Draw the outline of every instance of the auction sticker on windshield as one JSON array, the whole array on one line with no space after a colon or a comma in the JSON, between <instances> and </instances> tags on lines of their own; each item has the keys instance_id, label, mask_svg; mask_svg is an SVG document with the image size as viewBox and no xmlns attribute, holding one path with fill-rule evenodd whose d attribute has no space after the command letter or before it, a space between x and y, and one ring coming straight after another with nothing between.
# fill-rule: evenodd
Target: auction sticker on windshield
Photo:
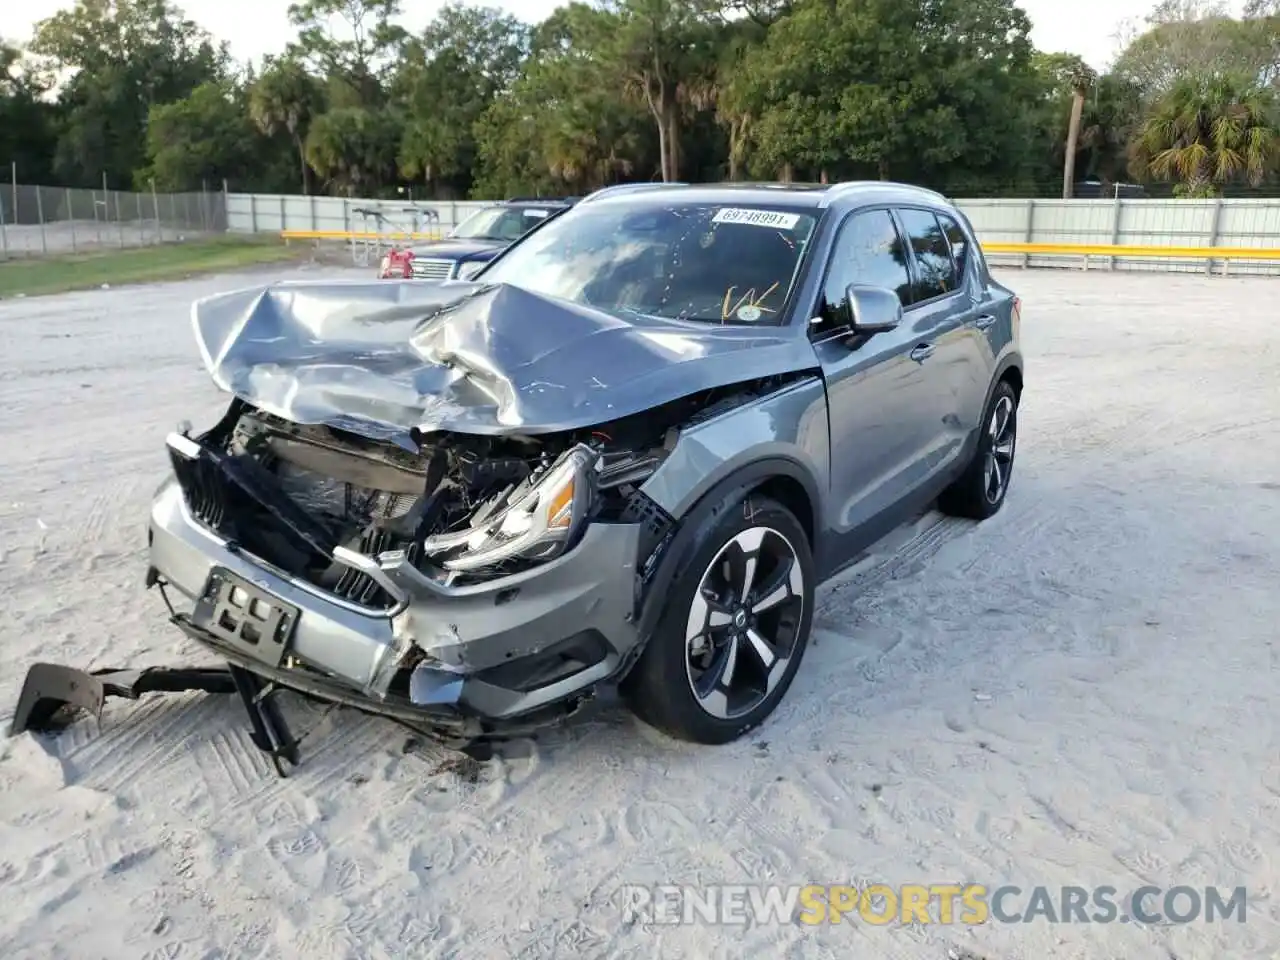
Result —
<instances>
[{"instance_id":1,"label":"auction sticker on windshield","mask_svg":"<svg viewBox=\"0 0 1280 960\"><path fill-rule=\"evenodd\" d=\"M766 210L735 208L721 208L712 219L712 222L723 224L743 224L783 230L793 229L801 219L798 214Z\"/></svg>"}]
</instances>

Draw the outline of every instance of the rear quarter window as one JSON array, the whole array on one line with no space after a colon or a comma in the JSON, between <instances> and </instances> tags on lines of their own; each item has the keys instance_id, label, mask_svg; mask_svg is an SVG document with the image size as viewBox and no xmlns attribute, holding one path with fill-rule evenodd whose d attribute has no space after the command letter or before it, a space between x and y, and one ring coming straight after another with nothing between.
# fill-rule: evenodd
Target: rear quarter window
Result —
<instances>
[{"instance_id":1,"label":"rear quarter window","mask_svg":"<svg viewBox=\"0 0 1280 960\"><path fill-rule=\"evenodd\" d=\"M991 281L990 270L976 233L971 222L962 211L957 209L954 221L961 225L960 236L965 239L966 249L966 261L972 263L979 285L986 285Z\"/></svg>"},{"instance_id":2,"label":"rear quarter window","mask_svg":"<svg viewBox=\"0 0 1280 960\"><path fill-rule=\"evenodd\" d=\"M949 243L957 274L961 281L965 278L970 258L970 245L968 237L955 219L945 214L938 214L937 218Z\"/></svg>"},{"instance_id":3,"label":"rear quarter window","mask_svg":"<svg viewBox=\"0 0 1280 960\"><path fill-rule=\"evenodd\" d=\"M919 274L912 283L913 302L925 301L954 292L960 285L960 275L952 258L951 248L938 217L930 210L914 208L905 208L898 211L907 235L907 240L913 251Z\"/></svg>"}]
</instances>

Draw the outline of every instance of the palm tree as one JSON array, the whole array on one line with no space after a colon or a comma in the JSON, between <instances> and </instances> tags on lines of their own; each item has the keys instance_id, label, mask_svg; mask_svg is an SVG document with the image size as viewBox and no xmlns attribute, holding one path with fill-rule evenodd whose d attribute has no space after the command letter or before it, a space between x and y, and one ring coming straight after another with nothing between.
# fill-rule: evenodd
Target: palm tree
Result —
<instances>
[{"instance_id":1,"label":"palm tree","mask_svg":"<svg viewBox=\"0 0 1280 960\"><path fill-rule=\"evenodd\" d=\"M1275 92L1244 75L1181 76L1143 122L1131 150L1131 170L1140 177L1179 181L1174 193L1188 197L1217 196L1223 184L1238 179L1257 186L1280 160L1280 119Z\"/></svg>"},{"instance_id":2,"label":"palm tree","mask_svg":"<svg viewBox=\"0 0 1280 960\"><path fill-rule=\"evenodd\" d=\"M1063 199L1071 199L1073 192L1076 154L1085 99L1097 79L1096 72L1081 61L1074 65L1069 78L1072 92L1072 104L1065 151L1063 182Z\"/></svg>"},{"instance_id":3,"label":"palm tree","mask_svg":"<svg viewBox=\"0 0 1280 960\"><path fill-rule=\"evenodd\" d=\"M312 119L321 109L321 96L317 82L296 59L281 59L267 64L266 68L250 89L249 107L252 121L264 135L271 136L283 131L291 138L298 156L301 172L303 194L309 193L309 169L306 157L305 145L307 130Z\"/></svg>"},{"instance_id":4,"label":"palm tree","mask_svg":"<svg viewBox=\"0 0 1280 960\"><path fill-rule=\"evenodd\" d=\"M1080 173L1079 165L1083 159L1087 164L1087 172L1112 182L1124 179L1129 146L1134 136L1141 113L1140 93L1134 85L1125 79L1111 75L1101 76L1091 93L1082 118L1077 146L1076 175Z\"/></svg>"},{"instance_id":5,"label":"palm tree","mask_svg":"<svg viewBox=\"0 0 1280 960\"><path fill-rule=\"evenodd\" d=\"M714 108L716 122L727 131L727 152L728 180L735 181L741 176L746 163L750 135L755 113L754 91L746 62L747 55L763 42L766 28L748 15L744 20L730 22L722 27L723 36L718 57L706 63L699 74L701 82L694 105L701 109Z\"/></svg>"}]
</instances>

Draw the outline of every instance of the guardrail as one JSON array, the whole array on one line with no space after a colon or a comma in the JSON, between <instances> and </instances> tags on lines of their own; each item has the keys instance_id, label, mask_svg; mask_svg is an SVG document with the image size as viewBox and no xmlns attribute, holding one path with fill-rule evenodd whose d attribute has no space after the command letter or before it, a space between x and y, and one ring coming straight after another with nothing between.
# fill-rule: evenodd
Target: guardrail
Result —
<instances>
[{"instance_id":1,"label":"guardrail","mask_svg":"<svg viewBox=\"0 0 1280 960\"><path fill-rule=\"evenodd\" d=\"M1001 242L983 242L981 246L985 254L993 257L1020 256L1022 268L1031 267L1033 258L1040 260L1040 265L1045 265L1042 258L1079 258L1082 269L1088 270L1092 259L1105 259L1112 268L1118 260L1158 262L1169 262L1203 261L1205 273L1211 273L1215 263L1222 263L1222 275L1229 275L1231 262L1252 261L1268 264L1256 269L1273 270L1280 261L1280 248L1266 247L1139 245L1109 244L1105 245Z\"/></svg>"},{"instance_id":2,"label":"guardrail","mask_svg":"<svg viewBox=\"0 0 1280 960\"><path fill-rule=\"evenodd\" d=\"M1187 247L1163 245L1102 245L1027 243L982 243L983 252L996 254L1049 255L1120 258L1146 257L1219 260L1249 259L1273 261L1280 260L1280 248L1228 247Z\"/></svg>"}]
</instances>

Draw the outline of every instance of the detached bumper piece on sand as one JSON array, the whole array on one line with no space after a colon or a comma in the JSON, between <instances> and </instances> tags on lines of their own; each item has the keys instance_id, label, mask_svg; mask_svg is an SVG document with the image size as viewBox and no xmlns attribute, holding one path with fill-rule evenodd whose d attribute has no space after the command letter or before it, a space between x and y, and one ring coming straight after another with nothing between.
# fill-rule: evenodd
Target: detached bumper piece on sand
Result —
<instances>
[{"instance_id":1,"label":"detached bumper piece on sand","mask_svg":"<svg viewBox=\"0 0 1280 960\"><path fill-rule=\"evenodd\" d=\"M60 664L37 662L30 667L20 694L9 732L10 737L26 732L57 733L84 712L99 718L109 698L137 700L146 694L196 692L237 695L247 711L252 743L270 757L280 777L287 776L287 768L301 764L300 739L292 733L272 696L283 688L324 701L384 716L474 757L483 758L490 753L492 740L534 731L546 725L542 722L528 726L511 724L498 735L468 735L463 724L451 728L422 726L422 712L409 703L372 704L352 695L340 685L278 673L284 684L264 678L263 674L277 674L255 663L252 670L234 661L219 667L154 667L139 669L102 669L88 672ZM174 616L174 621L191 635L200 629L184 617Z\"/></svg>"},{"instance_id":2,"label":"detached bumper piece on sand","mask_svg":"<svg viewBox=\"0 0 1280 960\"><path fill-rule=\"evenodd\" d=\"M137 670L99 670L90 673L58 664L37 663L30 668L19 698L9 735L16 735L28 730L45 732L57 729L81 710L99 716L108 697L136 700L146 693L197 691L222 694L239 693L248 711L252 725L252 740L257 747L271 756L278 772L284 774L284 762L295 766L299 760L296 742L292 739L275 703L264 695L264 686L260 678L239 666L229 664L221 668L174 668L156 667Z\"/></svg>"}]
</instances>

